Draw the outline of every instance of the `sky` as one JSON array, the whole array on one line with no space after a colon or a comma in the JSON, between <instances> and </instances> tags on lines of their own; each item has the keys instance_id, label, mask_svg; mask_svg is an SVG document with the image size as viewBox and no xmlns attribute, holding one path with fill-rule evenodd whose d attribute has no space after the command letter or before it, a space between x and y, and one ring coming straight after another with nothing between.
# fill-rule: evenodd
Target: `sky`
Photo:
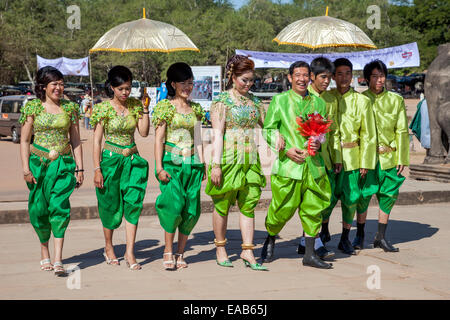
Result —
<instances>
[{"instance_id":1,"label":"sky","mask_svg":"<svg viewBox=\"0 0 450 320\"><path fill-rule=\"evenodd\" d=\"M230 1L236 9L238 9L244 5L247 4L248 0L230 0ZM293 1L289 0L283 0L280 2L285 3L289 3ZM272 2L276 2L274 1L272 0Z\"/></svg>"}]
</instances>

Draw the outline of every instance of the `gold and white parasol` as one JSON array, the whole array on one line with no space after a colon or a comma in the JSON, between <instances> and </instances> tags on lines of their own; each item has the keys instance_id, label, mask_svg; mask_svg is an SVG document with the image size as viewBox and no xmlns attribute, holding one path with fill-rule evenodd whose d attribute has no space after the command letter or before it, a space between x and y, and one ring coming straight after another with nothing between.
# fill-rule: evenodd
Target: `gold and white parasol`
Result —
<instances>
[{"instance_id":1,"label":"gold and white parasol","mask_svg":"<svg viewBox=\"0 0 450 320\"><path fill-rule=\"evenodd\" d=\"M344 47L377 48L369 37L357 26L349 22L328 16L328 8L327 6L326 16L312 17L299 20L292 23L283 29L273 40L279 44L304 46L313 49L328 47Z\"/></svg>"},{"instance_id":2,"label":"gold and white parasol","mask_svg":"<svg viewBox=\"0 0 450 320\"><path fill-rule=\"evenodd\" d=\"M142 19L136 20L118 25L107 32L101 37L89 52L106 51L112 51L124 53L127 52L141 52L150 51L170 53L176 51L183 51L187 50L200 52L200 51L185 33L174 26L166 23L145 18L145 8Z\"/></svg>"}]
</instances>

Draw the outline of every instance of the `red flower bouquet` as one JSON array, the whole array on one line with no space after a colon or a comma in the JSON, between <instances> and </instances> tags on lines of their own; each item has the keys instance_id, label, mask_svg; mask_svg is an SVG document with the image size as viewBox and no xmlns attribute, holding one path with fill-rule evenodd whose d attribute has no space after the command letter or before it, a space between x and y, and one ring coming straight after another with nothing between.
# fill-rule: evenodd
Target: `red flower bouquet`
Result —
<instances>
[{"instance_id":1,"label":"red flower bouquet","mask_svg":"<svg viewBox=\"0 0 450 320\"><path fill-rule=\"evenodd\" d=\"M308 138L308 140L305 146L307 145L307 150L310 155L313 156L317 153L311 149L311 143L318 140L321 144L325 142L325 134L330 131L330 127L332 123L332 120L325 119L317 112L307 115L307 120L302 117L297 117L296 121L299 126L297 129L301 135Z\"/></svg>"}]
</instances>

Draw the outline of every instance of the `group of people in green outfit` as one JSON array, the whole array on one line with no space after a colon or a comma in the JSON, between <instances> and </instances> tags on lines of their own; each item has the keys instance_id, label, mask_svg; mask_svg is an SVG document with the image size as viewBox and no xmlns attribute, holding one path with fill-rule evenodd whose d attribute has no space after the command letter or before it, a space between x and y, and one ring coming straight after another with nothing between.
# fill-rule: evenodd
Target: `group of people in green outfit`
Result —
<instances>
[{"instance_id":1,"label":"group of people in green outfit","mask_svg":"<svg viewBox=\"0 0 450 320\"><path fill-rule=\"evenodd\" d=\"M364 74L370 88L361 94L351 89L352 63L344 57L333 62L323 57L314 59L311 64L301 61L291 64L288 77L293 89L274 96L266 112L260 100L248 92L254 83L254 62L246 56L234 55L226 64L226 89L213 101L210 111L212 127L212 151L208 167L205 163L201 132L206 113L200 105L189 100L194 85L192 69L186 63L178 62L168 67L166 84L170 98L162 100L155 107L151 119L155 132L155 173L161 192L154 204L164 233L165 245L162 260L164 269L171 271L188 267L184 255L186 243L201 214L200 199L202 181L207 179L205 192L214 202L213 225L216 262L220 267L234 267L225 249L228 214L231 206L237 204L240 210L239 221L242 237L240 257L246 267L259 271L269 270L263 264L273 261L276 236L298 209L303 231L298 252L304 255L302 265L327 269L333 268L326 260L335 254L324 246L331 239L327 224L331 213L339 198L342 204L343 230L338 248L345 253L352 254L364 247L364 228L369 202L375 193L380 205L378 229L373 245L390 252L399 251L385 239L387 222L403 181L402 171L409 163L409 139L405 106L402 97L385 89L387 69L383 62L377 60L365 65ZM85 180L78 122L78 109L74 103L61 99L64 87L63 75L56 68L44 67L38 71L36 79L36 99L27 103L22 109L21 154L25 180L30 191L28 208L31 222L41 242L41 269L63 276L62 251L65 231L70 221L70 194ZM124 217L126 226L126 248L124 260L130 270L141 270L134 254L135 237L148 181L148 162L140 156L134 138L136 129L142 137L148 136L150 124L147 96L141 101L130 97L132 74L125 66L115 66L109 72L105 85L109 99L94 106L90 121L94 129L93 141L94 181L105 241L104 257L107 264L115 266L121 264L114 251L112 236ZM266 182L255 141L258 125L268 145L276 154L271 176L272 198L265 221L267 236L261 253L262 263L258 263L253 253L254 248L255 210ZM309 145L316 155L311 155L306 149L308 138L298 133L296 118L316 114L332 121L324 142L315 140ZM357 234L352 244L347 238L357 211ZM55 256L52 263L47 245L52 232L54 236ZM173 242L178 229L177 251L173 254ZM336 81L337 89L327 90L332 78ZM30 144L33 130L35 139Z\"/></svg>"}]
</instances>

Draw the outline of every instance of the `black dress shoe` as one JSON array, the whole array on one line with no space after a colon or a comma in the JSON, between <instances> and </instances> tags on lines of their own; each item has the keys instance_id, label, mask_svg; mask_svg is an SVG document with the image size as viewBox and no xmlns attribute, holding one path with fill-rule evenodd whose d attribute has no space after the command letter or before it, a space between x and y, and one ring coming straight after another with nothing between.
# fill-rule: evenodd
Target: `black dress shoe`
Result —
<instances>
[{"instance_id":1,"label":"black dress shoe","mask_svg":"<svg viewBox=\"0 0 450 320\"><path fill-rule=\"evenodd\" d=\"M355 255L356 253L351 244L349 240L347 239L343 241L341 240L338 245L338 249L342 251L344 253L350 255Z\"/></svg>"},{"instance_id":2,"label":"black dress shoe","mask_svg":"<svg viewBox=\"0 0 450 320\"><path fill-rule=\"evenodd\" d=\"M323 261L314 253L313 255L309 256L307 256L305 255L302 261L302 263L304 266L308 266L317 268L328 269L332 269L332 263L327 263Z\"/></svg>"},{"instance_id":3,"label":"black dress shoe","mask_svg":"<svg viewBox=\"0 0 450 320\"><path fill-rule=\"evenodd\" d=\"M332 251L328 250L325 246L322 246L315 250L316 255L321 259L323 260L324 259L333 257L336 254ZM299 244L298 249L298 254L302 254L301 255L305 254L306 248L301 244Z\"/></svg>"},{"instance_id":4,"label":"black dress shoe","mask_svg":"<svg viewBox=\"0 0 450 320\"><path fill-rule=\"evenodd\" d=\"M330 233L328 232L322 232L322 230L319 234L319 238L320 237L323 244L325 244L325 243L330 241L331 239Z\"/></svg>"},{"instance_id":5,"label":"black dress shoe","mask_svg":"<svg viewBox=\"0 0 450 320\"><path fill-rule=\"evenodd\" d=\"M386 252L399 252L399 249L394 247L385 239L379 239L381 240L375 239L373 244L374 246L374 248L381 248Z\"/></svg>"},{"instance_id":6,"label":"black dress shoe","mask_svg":"<svg viewBox=\"0 0 450 320\"><path fill-rule=\"evenodd\" d=\"M305 246L300 243L299 242L298 249L298 254L305 254Z\"/></svg>"},{"instance_id":7,"label":"black dress shoe","mask_svg":"<svg viewBox=\"0 0 450 320\"><path fill-rule=\"evenodd\" d=\"M324 259L333 257L336 254L332 251L328 250L325 246L322 246L315 250L317 256L323 260Z\"/></svg>"},{"instance_id":8,"label":"black dress shoe","mask_svg":"<svg viewBox=\"0 0 450 320\"><path fill-rule=\"evenodd\" d=\"M364 245L364 236L361 237L361 236L356 235L352 243L353 248L356 250L362 250Z\"/></svg>"},{"instance_id":9,"label":"black dress shoe","mask_svg":"<svg viewBox=\"0 0 450 320\"><path fill-rule=\"evenodd\" d=\"M263 246L261 254L262 261L268 263L272 261L274 257L274 256L275 236L272 236L268 235Z\"/></svg>"}]
</instances>

